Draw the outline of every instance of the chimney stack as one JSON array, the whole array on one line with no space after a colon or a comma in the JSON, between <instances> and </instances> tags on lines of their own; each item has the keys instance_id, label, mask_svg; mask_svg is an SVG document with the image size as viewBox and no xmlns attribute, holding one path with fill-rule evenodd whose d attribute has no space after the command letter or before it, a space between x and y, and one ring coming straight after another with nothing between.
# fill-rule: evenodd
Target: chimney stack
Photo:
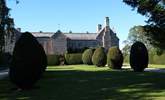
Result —
<instances>
[{"instance_id":1,"label":"chimney stack","mask_svg":"<svg viewBox=\"0 0 165 100\"><path fill-rule=\"evenodd\" d=\"M97 27L97 32L98 32L102 29L102 25L100 24L98 24Z\"/></svg>"},{"instance_id":2,"label":"chimney stack","mask_svg":"<svg viewBox=\"0 0 165 100\"><path fill-rule=\"evenodd\" d=\"M21 32L21 28L17 28L17 31Z\"/></svg>"},{"instance_id":3,"label":"chimney stack","mask_svg":"<svg viewBox=\"0 0 165 100\"><path fill-rule=\"evenodd\" d=\"M109 21L109 17L105 17L105 30L106 32L110 31Z\"/></svg>"},{"instance_id":4,"label":"chimney stack","mask_svg":"<svg viewBox=\"0 0 165 100\"><path fill-rule=\"evenodd\" d=\"M105 26L107 27L108 26L109 28L109 17L105 17Z\"/></svg>"}]
</instances>

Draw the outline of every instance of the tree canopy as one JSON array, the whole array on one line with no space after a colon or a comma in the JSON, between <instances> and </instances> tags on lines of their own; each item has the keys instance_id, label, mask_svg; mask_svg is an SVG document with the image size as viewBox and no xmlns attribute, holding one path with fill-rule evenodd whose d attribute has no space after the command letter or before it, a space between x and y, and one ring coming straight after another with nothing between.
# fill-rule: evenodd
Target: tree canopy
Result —
<instances>
[{"instance_id":1,"label":"tree canopy","mask_svg":"<svg viewBox=\"0 0 165 100\"><path fill-rule=\"evenodd\" d=\"M137 10L137 12L144 16L146 16L148 19L146 21L147 24L144 26L143 27L146 33L145 35L149 38L148 39L153 46L163 49L165 49L165 0L124 0L122 1L133 8L133 10Z\"/></svg>"},{"instance_id":2,"label":"tree canopy","mask_svg":"<svg viewBox=\"0 0 165 100\"><path fill-rule=\"evenodd\" d=\"M143 26L139 25L137 26L133 26L129 31L127 40L124 41L125 46L124 46L122 50L125 57L128 53L129 54L130 49L132 44L138 41L142 42L143 43L144 43L147 48L147 49L151 49L152 47L152 46L149 42L145 34L146 34L146 33Z\"/></svg>"},{"instance_id":3,"label":"tree canopy","mask_svg":"<svg viewBox=\"0 0 165 100\"><path fill-rule=\"evenodd\" d=\"M10 9L8 8L6 4L6 0L0 0L0 52L1 54L4 50L5 42L5 37L10 34L13 32L11 32L14 26L14 22L12 18L10 18L9 13Z\"/></svg>"}]
</instances>

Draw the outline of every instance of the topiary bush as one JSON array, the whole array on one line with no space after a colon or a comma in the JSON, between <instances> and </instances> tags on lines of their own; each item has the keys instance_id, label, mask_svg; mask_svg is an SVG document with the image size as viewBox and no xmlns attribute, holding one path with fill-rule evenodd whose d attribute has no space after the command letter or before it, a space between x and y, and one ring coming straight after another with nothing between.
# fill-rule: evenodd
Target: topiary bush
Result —
<instances>
[{"instance_id":1,"label":"topiary bush","mask_svg":"<svg viewBox=\"0 0 165 100\"><path fill-rule=\"evenodd\" d=\"M60 63L60 56L58 55L47 55L48 65L51 66L59 65Z\"/></svg>"},{"instance_id":2,"label":"topiary bush","mask_svg":"<svg viewBox=\"0 0 165 100\"><path fill-rule=\"evenodd\" d=\"M136 42L132 45L130 53L130 65L132 69L133 67L133 70L137 72L141 72L144 71L145 67L146 69L148 65L148 52L146 47L145 46L142 42Z\"/></svg>"},{"instance_id":3,"label":"topiary bush","mask_svg":"<svg viewBox=\"0 0 165 100\"><path fill-rule=\"evenodd\" d=\"M107 57L103 47L101 47L97 48L94 52L93 57L92 55L92 60L93 64L99 67L104 67L106 65L106 61Z\"/></svg>"},{"instance_id":4,"label":"topiary bush","mask_svg":"<svg viewBox=\"0 0 165 100\"><path fill-rule=\"evenodd\" d=\"M66 53L65 56L65 64L69 65L82 64L83 64L82 59L82 53Z\"/></svg>"},{"instance_id":5,"label":"topiary bush","mask_svg":"<svg viewBox=\"0 0 165 100\"><path fill-rule=\"evenodd\" d=\"M24 32L26 33L22 33L21 37L19 39L16 43L14 48L13 55L9 72L9 76L12 83L13 83L18 87L22 89L31 89L38 80L42 77L43 73L45 70L47 66L47 58L45 52L43 48L38 42L35 37L28 32Z\"/></svg>"},{"instance_id":6,"label":"topiary bush","mask_svg":"<svg viewBox=\"0 0 165 100\"><path fill-rule=\"evenodd\" d=\"M115 46L116 47L113 47L109 48L109 50L107 56L107 63L110 68L115 69L121 69L122 68L123 60L123 55L119 48Z\"/></svg>"},{"instance_id":7,"label":"topiary bush","mask_svg":"<svg viewBox=\"0 0 165 100\"><path fill-rule=\"evenodd\" d=\"M85 50L82 56L82 60L84 64L90 65L94 64L92 62L92 58L94 51L94 49L88 49L86 50Z\"/></svg>"}]
</instances>

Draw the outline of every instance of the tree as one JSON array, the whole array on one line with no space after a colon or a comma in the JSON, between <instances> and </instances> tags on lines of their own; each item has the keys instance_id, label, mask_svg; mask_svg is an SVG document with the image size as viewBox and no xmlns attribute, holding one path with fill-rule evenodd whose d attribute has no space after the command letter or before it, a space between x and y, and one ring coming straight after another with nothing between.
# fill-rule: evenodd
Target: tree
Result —
<instances>
[{"instance_id":1,"label":"tree","mask_svg":"<svg viewBox=\"0 0 165 100\"><path fill-rule=\"evenodd\" d=\"M5 41L5 37L9 35L9 34L13 34L12 29L13 31L14 23L13 19L9 17L9 13L10 9L6 6L6 1L4 0L0 0L0 53L1 55L4 51Z\"/></svg>"},{"instance_id":2,"label":"tree","mask_svg":"<svg viewBox=\"0 0 165 100\"><path fill-rule=\"evenodd\" d=\"M137 12L144 16L148 17L147 22L146 20L147 24L148 25L143 26L144 30L147 33L145 34L148 38L147 39L149 40L152 45L161 49L165 49L165 0L124 0L122 1L128 5L129 5L134 9L132 10L137 10Z\"/></svg>"},{"instance_id":3,"label":"tree","mask_svg":"<svg viewBox=\"0 0 165 100\"><path fill-rule=\"evenodd\" d=\"M135 26L130 29L129 32L128 37L129 41L133 43L133 42L140 41L146 43L147 42L148 43L147 39L145 35L146 34L144 30L143 26L142 26L138 25L140 26Z\"/></svg>"},{"instance_id":4,"label":"tree","mask_svg":"<svg viewBox=\"0 0 165 100\"><path fill-rule=\"evenodd\" d=\"M125 57L129 54L131 46L131 45L137 41L139 41L145 44L147 48L147 49L151 49L152 47L147 38L145 34L146 34L146 30L145 32L144 27L139 25L140 26L135 26L130 29L129 31L127 40L124 41L125 46L124 46L122 50L124 57Z\"/></svg>"},{"instance_id":5,"label":"tree","mask_svg":"<svg viewBox=\"0 0 165 100\"><path fill-rule=\"evenodd\" d=\"M135 26L130 29L129 31L128 38L125 42L125 43L130 45L137 41L139 41L143 43L147 46L148 49L152 48L152 47L149 41L147 36L144 34L147 34L144 28L145 27L138 25L140 26Z\"/></svg>"}]
</instances>

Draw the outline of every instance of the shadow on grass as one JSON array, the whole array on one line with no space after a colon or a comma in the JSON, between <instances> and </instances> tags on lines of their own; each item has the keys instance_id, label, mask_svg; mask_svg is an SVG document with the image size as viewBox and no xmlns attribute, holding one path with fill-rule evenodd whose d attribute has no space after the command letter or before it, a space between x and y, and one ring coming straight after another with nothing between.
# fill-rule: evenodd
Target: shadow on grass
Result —
<instances>
[{"instance_id":1,"label":"shadow on grass","mask_svg":"<svg viewBox=\"0 0 165 100\"><path fill-rule=\"evenodd\" d=\"M164 78L165 80L165 74L163 73L153 73L151 72L137 73L129 71L99 71L95 72L79 71L72 70L68 71L69 70L64 70L62 71L47 71L45 74L44 78L40 81L38 82L37 86L41 86L39 87L41 88L28 91L12 91L9 89L13 86L6 80L0 81L0 99L15 100L15 99L22 100L125 100L125 99L129 100L138 99L138 100L163 98L165 99L164 93L165 89L165 83Z\"/></svg>"}]
</instances>

